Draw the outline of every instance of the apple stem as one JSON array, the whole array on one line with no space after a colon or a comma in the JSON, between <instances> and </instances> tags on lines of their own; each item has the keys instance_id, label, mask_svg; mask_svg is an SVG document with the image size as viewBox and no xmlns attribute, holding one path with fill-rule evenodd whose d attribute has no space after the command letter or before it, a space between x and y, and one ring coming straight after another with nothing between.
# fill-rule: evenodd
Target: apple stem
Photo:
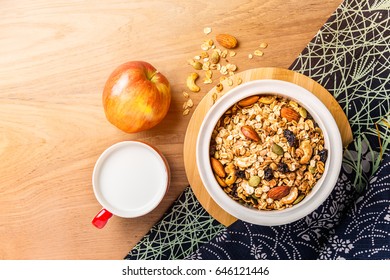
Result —
<instances>
[{"instance_id":1,"label":"apple stem","mask_svg":"<svg viewBox=\"0 0 390 280\"><path fill-rule=\"evenodd\" d=\"M147 78L151 81L153 79L155 75L159 73L159 72L157 69L152 75Z\"/></svg>"}]
</instances>

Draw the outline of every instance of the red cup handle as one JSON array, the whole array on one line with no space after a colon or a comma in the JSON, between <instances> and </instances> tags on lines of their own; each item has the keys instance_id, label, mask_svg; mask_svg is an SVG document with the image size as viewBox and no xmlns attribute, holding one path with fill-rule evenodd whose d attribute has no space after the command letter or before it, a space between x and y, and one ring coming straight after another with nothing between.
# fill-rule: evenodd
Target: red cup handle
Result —
<instances>
[{"instance_id":1,"label":"red cup handle","mask_svg":"<svg viewBox=\"0 0 390 280\"><path fill-rule=\"evenodd\" d=\"M103 208L99 212L94 218L92 221L92 224L96 227L100 229L101 229L105 226L107 222L113 215L112 213Z\"/></svg>"}]
</instances>

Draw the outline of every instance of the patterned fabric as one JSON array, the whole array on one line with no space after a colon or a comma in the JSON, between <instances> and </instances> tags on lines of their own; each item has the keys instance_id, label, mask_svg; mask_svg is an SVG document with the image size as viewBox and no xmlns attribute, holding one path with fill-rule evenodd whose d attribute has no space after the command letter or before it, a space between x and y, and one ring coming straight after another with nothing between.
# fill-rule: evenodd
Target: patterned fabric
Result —
<instances>
[{"instance_id":1,"label":"patterned fabric","mask_svg":"<svg viewBox=\"0 0 390 280\"><path fill-rule=\"evenodd\" d=\"M390 255L390 157L387 157L386 163L381 166L376 174L372 177L369 185L365 191L348 210L340 225L335 227L334 221L338 219L340 205L336 203L327 208L323 207L322 211L317 211L296 223L280 227L261 227L239 221L219 234L216 238L189 257L191 259L318 259L389 259ZM343 200L348 198L342 190L351 188L350 184L346 184L343 177L338 184L337 189L332 198L334 199L341 194Z\"/></svg>"},{"instance_id":2,"label":"patterned fabric","mask_svg":"<svg viewBox=\"0 0 390 280\"><path fill-rule=\"evenodd\" d=\"M390 259L390 179L390 159L388 156L386 162L382 164L377 173L371 178L365 193L358 197L354 204L349 210L346 216L328 239L323 245L320 251L319 259Z\"/></svg>"},{"instance_id":3,"label":"patterned fabric","mask_svg":"<svg viewBox=\"0 0 390 280\"><path fill-rule=\"evenodd\" d=\"M390 106L390 0L372 0L368 1L348 0L343 2L291 66L291 69L311 77L318 82L334 95L346 114L351 125L355 138L362 140L355 142L355 152L347 153L344 162L344 167L348 166L350 173L352 168L356 174L353 184L360 192L368 182L366 174L373 174L361 170L370 168L369 161L375 167L372 171L379 166L380 160L375 153L365 154L370 147L364 146L367 142L362 135L369 130L371 134L376 134L374 124L383 118L388 111ZM373 164L371 159L377 159ZM361 157L367 160L360 161Z\"/></svg>"},{"instance_id":4,"label":"patterned fabric","mask_svg":"<svg viewBox=\"0 0 390 280\"><path fill-rule=\"evenodd\" d=\"M207 213L197 200L190 187L187 187L185 190L174 203L171 209L169 209L160 222L157 223L150 231L128 254L124 259L182 259L189 254L193 252L200 245L210 240L225 227L220 224Z\"/></svg>"},{"instance_id":5,"label":"patterned fabric","mask_svg":"<svg viewBox=\"0 0 390 280\"><path fill-rule=\"evenodd\" d=\"M238 221L226 229L204 211L188 188L172 209L129 254L126 259L176 259L185 257L191 259L313 259L390 258L389 246L390 242L390 192L389 188L390 160L390 118L388 114L390 103L390 0L345 0L289 68L311 77L322 85L334 95L348 116L354 135L354 141L344 153L343 167L334 190L330 196L316 211L294 223L277 227L265 227ZM183 239L182 229L184 228L189 239ZM201 232L201 238L196 234Z\"/></svg>"}]
</instances>

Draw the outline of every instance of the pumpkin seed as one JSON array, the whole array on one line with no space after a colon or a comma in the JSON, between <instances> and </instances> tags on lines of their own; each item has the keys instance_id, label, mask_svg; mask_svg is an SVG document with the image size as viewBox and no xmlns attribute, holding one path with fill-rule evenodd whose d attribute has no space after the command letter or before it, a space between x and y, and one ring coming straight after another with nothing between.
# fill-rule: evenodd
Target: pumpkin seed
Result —
<instances>
[{"instance_id":1,"label":"pumpkin seed","mask_svg":"<svg viewBox=\"0 0 390 280\"><path fill-rule=\"evenodd\" d=\"M278 155L283 155L284 153L284 151L282 147L274 143L272 147L272 152Z\"/></svg>"},{"instance_id":2,"label":"pumpkin seed","mask_svg":"<svg viewBox=\"0 0 390 280\"><path fill-rule=\"evenodd\" d=\"M301 117L306 118L307 116L307 112L305 108L301 107L298 109L298 111Z\"/></svg>"},{"instance_id":3,"label":"pumpkin seed","mask_svg":"<svg viewBox=\"0 0 390 280\"><path fill-rule=\"evenodd\" d=\"M302 201L305 196L306 195L302 194L300 195L299 195L295 201L294 200L293 205L297 204Z\"/></svg>"}]
</instances>

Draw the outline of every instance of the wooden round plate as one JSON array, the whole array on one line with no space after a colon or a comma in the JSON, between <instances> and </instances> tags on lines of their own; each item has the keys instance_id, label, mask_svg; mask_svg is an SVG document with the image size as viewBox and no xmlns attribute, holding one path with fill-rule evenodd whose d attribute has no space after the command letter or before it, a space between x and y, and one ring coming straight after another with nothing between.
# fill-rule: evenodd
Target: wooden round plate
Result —
<instances>
[{"instance_id":1,"label":"wooden round plate","mask_svg":"<svg viewBox=\"0 0 390 280\"><path fill-rule=\"evenodd\" d=\"M267 79L273 79L287 81L298 85L308 90L318 97L325 105L333 115L340 131L344 148L352 141L352 132L347 117L338 103L330 93L318 83L306 76L290 70L278 68L257 68L248 70L236 74L230 78L233 82L233 86L229 86L227 80L221 82L224 88L218 95L218 97L230 90L237 85L240 79L243 83L254 80ZM223 225L228 226L238 219L226 212L214 202L203 185L199 175L197 167L195 150L199 129L206 114L214 103L213 96L216 92L216 88L212 88L204 97L198 105L192 116L187 128L184 143L184 161L186 174L192 189L195 195L203 207L207 210L209 214Z\"/></svg>"}]
</instances>

